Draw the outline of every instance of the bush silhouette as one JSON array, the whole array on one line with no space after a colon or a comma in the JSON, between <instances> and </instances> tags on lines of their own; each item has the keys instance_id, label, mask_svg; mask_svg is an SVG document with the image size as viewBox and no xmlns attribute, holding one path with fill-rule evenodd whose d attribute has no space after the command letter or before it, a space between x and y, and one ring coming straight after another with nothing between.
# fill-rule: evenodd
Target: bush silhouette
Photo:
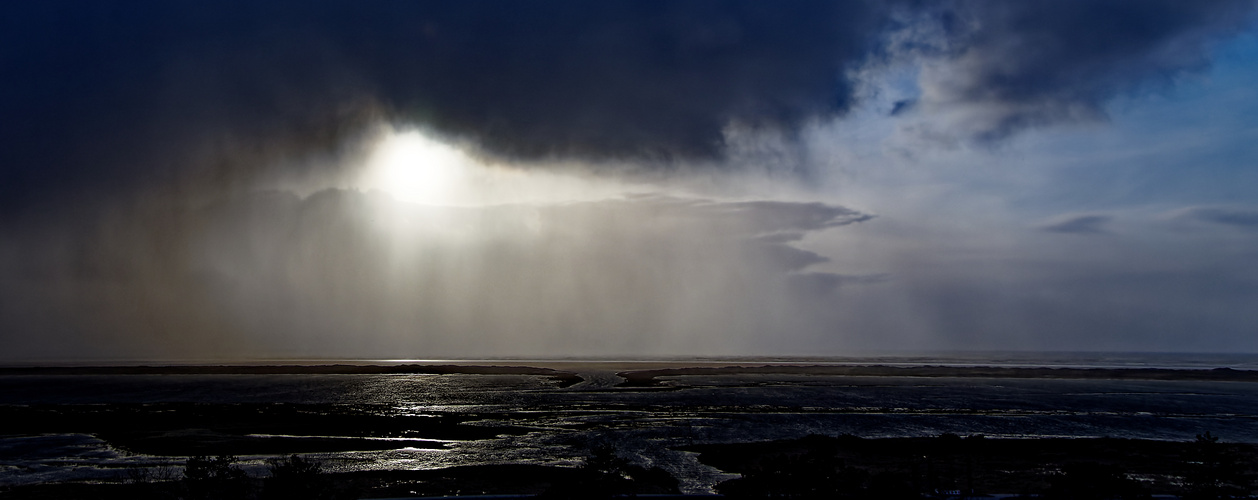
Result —
<instances>
[{"instance_id":1,"label":"bush silhouette","mask_svg":"<svg viewBox=\"0 0 1258 500\"><path fill-rule=\"evenodd\" d=\"M1197 435L1185 476L1186 491L1183 497L1189 500L1211 500L1227 498L1246 497L1251 492L1253 480L1239 460L1227 445L1219 442L1219 438L1208 432Z\"/></svg>"},{"instance_id":2,"label":"bush silhouette","mask_svg":"<svg viewBox=\"0 0 1258 500\"><path fill-rule=\"evenodd\" d=\"M218 457L196 456L188 459L185 465L183 481L189 497L195 499L227 499L238 500L247 496L249 489L248 478L244 471L235 463L239 460L233 456L223 455Z\"/></svg>"},{"instance_id":3,"label":"bush silhouette","mask_svg":"<svg viewBox=\"0 0 1258 500\"><path fill-rule=\"evenodd\" d=\"M583 465L578 468L574 479L553 485L539 497L554 499L597 499L618 496L642 494L678 493L678 482L671 474L660 468L649 469L632 464L617 455L613 446L604 444L594 447Z\"/></svg>"},{"instance_id":4,"label":"bush silhouette","mask_svg":"<svg viewBox=\"0 0 1258 500\"><path fill-rule=\"evenodd\" d=\"M719 493L734 498L858 498L864 495L871 478L866 471L845 465L842 461L835 458L834 447L829 441L823 441L802 456L783 456L763 463L743 473L743 477L723 482L715 487ZM883 481L891 477L879 477L879 490L884 486Z\"/></svg>"},{"instance_id":5,"label":"bush silhouette","mask_svg":"<svg viewBox=\"0 0 1258 500\"><path fill-rule=\"evenodd\" d=\"M1071 463L1062 467L1062 473L1051 478L1046 498L1068 500L1130 500L1151 498L1149 492L1139 482L1129 478L1121 468L1115 465L1088 463Z\"/></svg>"},{"instance_id":6,"label":"bush silhouette","mask_svg":"<svg viewBox=\"0 0 1258 500\"><path fill-rule=\"evenodd\" d=\"M330 483L324 475L322 463L304 458L295 454L285 458L272 458L267 461L270 477L264 481L263 499L324 499L333 497Z\"/></svg>"}]
</instances>

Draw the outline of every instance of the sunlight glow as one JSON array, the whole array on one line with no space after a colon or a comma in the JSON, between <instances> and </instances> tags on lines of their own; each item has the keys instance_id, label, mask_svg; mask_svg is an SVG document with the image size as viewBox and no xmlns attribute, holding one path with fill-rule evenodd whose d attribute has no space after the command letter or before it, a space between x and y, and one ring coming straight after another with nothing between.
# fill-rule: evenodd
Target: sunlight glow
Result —
<instances>
[{"instance_id":1,"label":"sunlight glow","mask_svg":"<svg viewBox=\"0 0 1258 500\"><path fill-rule=\"evenodd\" d=\"M385 128L366 156L360 176L350 187L381 191L402 202L439 206L477 206L524 203L556 203L621 197L626 191L643 191L641 187L583 174L575 171L560 172L533 167L490 162L469 154L455 145L442 142L417 129L395 129Z\"/></svg>"},{"instance_id":2,"label":"sunlight glow","mask_svg":"<svg viewBox=\"0 0 1258 500\"><path fill-rule=\"evenodd\" d=\"M468 155L452 146L438 142L416 131L405 131L385 135L367 161L367 177L364 188L382 190L401 201L432 205L447 205L464 203L470 175L478 166Z\"/></svg>"}]
</instances>

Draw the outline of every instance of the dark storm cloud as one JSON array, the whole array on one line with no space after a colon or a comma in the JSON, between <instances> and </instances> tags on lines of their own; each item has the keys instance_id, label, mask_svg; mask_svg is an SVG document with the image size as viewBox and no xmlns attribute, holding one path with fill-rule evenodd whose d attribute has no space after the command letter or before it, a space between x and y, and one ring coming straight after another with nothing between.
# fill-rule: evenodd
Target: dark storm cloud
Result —
<instances>
[{"instance_id":1,"label":"dark storm cloud","mask_svg":"<svg viewBox=\"0 0 1258 500\"><path fill-rule=\"evenodd\" d=\"M1112 217L1104 215L1088 214L1080 214L1063 217L1040 226L1041 230L1050 232L1063 233L1086 234L1097 234L1106 232L1105 226L1112 220Z\"/></svg>"},{"instance_id":2,"label":"dark storm cloud","mask_svg":"<svg viewBox=\"0 0 1258 500\"><path fill-rule=\"evenodd\" d=\"M1215 0L1186 2L1178 0L1037 0L1006 2L959 0L939 16L946 38L940 46L944 63L924 77L925 103L938 107L956 107L973 112L959 126L974 139L996 140L1028 127L1065 121L1102 119L1106 100L1150 82L1165 82L1186 71L1203 69L1209 64L1208 44L1243 27L1256 3L1251 0Z\"/></svg>"},{"instance_id":3,"label":"dark storm cloud","mask_svg":"<svg viewBox=\"0 0 1258 500\"><path fill-rule=\"evenodd\" d=\"M350 147L366 125L383 119L415 123L488 154L519 160L720 160L730 128L772 131L788 138L811 120L843 116L856 102L855 75L901 57L929 59L922 98L897 104L895 115L938 113L941 107L972 112L953 132L994 139L1031 125L1101 116L1104 100L1145 83L1206 65L1206 42L1237 28L1254 4L1251 0L1159 1L1082 0L1001 2L884 0L775 2L695 0L664 2L550 0L462 2L269 2L117 1L75 2L51 0L10 5L0 23L0 200L11 207L55 193L61 197L114 191L137 184L176 183L183 189L246 184L259 166Z\"/></svg>"},{"instance_id":4,"label":"dark storm cloud","mask_svg":"<svg viewBox=\"0 0 1258 500\"><path fill-rule=\"evenodd\" d=\"M334 147L366 120L377 117L419 122L494 155L523 159L714 158L722 153L722 129L732 123L791 132L807 119L842 114L852 103L852 86L845 73L859 67L885 25L887 4L872 1L771 3L751 1L698 1L660 2L543 0L471 2L34 2L11 6L0 26L4 81L0 85L5 197L11 198L41 187L69 182L98 186L161 177L181 163L200 162L220 171L227 162L257 163L268 158Z\"/></svg>"}]
</instances>

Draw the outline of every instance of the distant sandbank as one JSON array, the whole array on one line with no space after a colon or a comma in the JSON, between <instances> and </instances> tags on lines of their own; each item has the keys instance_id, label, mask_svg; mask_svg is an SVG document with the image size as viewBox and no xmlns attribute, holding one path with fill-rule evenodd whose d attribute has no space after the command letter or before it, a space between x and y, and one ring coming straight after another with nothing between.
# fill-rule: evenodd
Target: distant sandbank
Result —
<instances>
[{"instance_id":1,"label":"distant sandbank","mask_svg":"<svg viewBox=\"0 0 1258 500\"><path fill-rule=\"evenodd\" d=\"M1047 368L1017 367L897 366L875 365L838 366L830 365L786 365L777 364L756 366L687 367L624 371L616 374L625 379L621 387L654 387L662 385L660 378L674 376L769 375L809 375L832 376L887 377L943 377L1012 378L1092 379L1143 380L1188 380L1258 382L1258 371L1225 368L1205 369L1117 368Z\"/></svg>"},{"instance_id":2,"label":"distant sandbank","mask_svg":"<svg viewBox=\"0 0 1258 500\"><path fill-rule=\"evenodd\" d=\"M0 367L0 376L9 375L226 375L329 374L443 374L520 375L532 375L550 377L560 382L561 386L568 386L584 380L573 372L540 367L514 366L455 365L451 364L436 365L420 364L385 365L377 364L333 364L329 365L207 365L123 366L50 366L28 367Z\"/></svg>"},{"instance_id":3,"label":"distant sandbank","mask_svg":"<svg viewBox=\"0 0 1258 500\"><path fill-rule=\"evenodd\" d=\"M873 365L828 365L783 363L735 365L711 362L651 362L543 361L526 365L442 364L416 364L236 365L230 364L202 365L61 366L0 367L0 375L239 375L316 374L419 374L530 375L547 377L558 381L562 388L582 382L581 370L613 371L625 381L618 386L628 388L663 387L660 378L682 376L767 375L793 375L879 377L1013 378L1214 381L1258 382L1258 370L1242 370L1224 367L1211 369L1159 368L1111 368L975 366L951 366L929 365L911 366Z\"/></svg>"}]
</instances>

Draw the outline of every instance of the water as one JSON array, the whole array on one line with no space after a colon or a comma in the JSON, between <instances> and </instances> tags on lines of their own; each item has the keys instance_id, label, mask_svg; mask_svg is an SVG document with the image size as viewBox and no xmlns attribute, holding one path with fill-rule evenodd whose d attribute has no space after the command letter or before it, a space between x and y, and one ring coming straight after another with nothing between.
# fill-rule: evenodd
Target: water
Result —
<instances>
[{"instance_id":1,"label":"water","mask_svg":"<svg viewBox=\"0 0 1258 500\"><path fill-rule=\"evenodd\" d=\"M494 463L578 464L593 445L612 444L620 455L640 465L663 467L681 480L685 492L702 492L728 476L697 462L693 454L675 449L684 445L796 438L811 434L851 434L864 437L934 436L945 432L1012 438L1045 437L1115 437L1183 441L1207 430L1229 441L1258 442L1258 384L1237 382L1068 380L763 375L687 376L664 378L666 388L646 390L617 389L614 371L593 366L580 372L587 382L564 388L546 377L499 375L398 375L0 376L0 405L149 405L196 403L207 405L307 405L312 411L366 413L399 417L419 415L470 415L466 426L525 427L523 431L478 439L445 440L439 450L398 446L393 450L327 453L319 456L332 470L413 469ZM116 479L125 468L161 468L180 465L185 458L126 454L87 432L0 436L0 485L77 479ZM1162 360L1120 361L1122 366L1165 366L1211 368L1219 365ZM260 472L264 456L246 457L246 463ZM1223 366L1244 367L1253 360L1236 358ZM1070 358L1069 366L1103 366ZM1026 366L1034 363L1001 358L1001 362Z\"/></svg>"}]
</instances>

